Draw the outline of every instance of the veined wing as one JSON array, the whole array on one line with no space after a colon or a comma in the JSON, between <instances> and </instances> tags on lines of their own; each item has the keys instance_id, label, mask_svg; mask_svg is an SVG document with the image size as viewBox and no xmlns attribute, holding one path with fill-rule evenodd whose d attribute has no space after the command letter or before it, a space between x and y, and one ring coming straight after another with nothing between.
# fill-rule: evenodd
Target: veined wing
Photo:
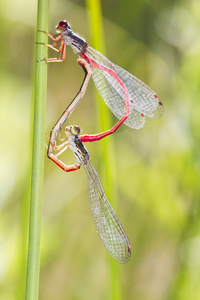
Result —
<instances>
[{"instance_id":1,"label":"veined wing","mask_svg":"<svg viewBox=\"0 0 200 300\"><path fill-rule=\"evenodd\" d=\"M94 222L96 226L97 231L102 241L110 255L119 263L126 263L130 259L131 253L131 246L128 238L115 212L104 191L101 183L97 173L90 160L86 165L84 165L86 172L88 176L89 184L89 192L90 206Z\"/></svg>"},{"instance_id":2,"label":"veined wing","mask_svg":"<svg viewBox=\"0 0 200 300\"><path fill-rule=\"evenodd\" d=\"M115 64L110 61L98 51L88 46L87 52L92 59L98 63L114 71L120 79L128 91L129 95L129 116L124 123L129 127L137 129L142 128L145 122L144 116L152 118L159 118L163 113L164 109L162 104L153 90L139 79ZM124 93L118 82L114 78L112 75L102 68L103 69L92 68L92 76L97 89L100 95L104 101L116 117L119 119L124 115L125 109Z\"/></svg>"}]
</instances>

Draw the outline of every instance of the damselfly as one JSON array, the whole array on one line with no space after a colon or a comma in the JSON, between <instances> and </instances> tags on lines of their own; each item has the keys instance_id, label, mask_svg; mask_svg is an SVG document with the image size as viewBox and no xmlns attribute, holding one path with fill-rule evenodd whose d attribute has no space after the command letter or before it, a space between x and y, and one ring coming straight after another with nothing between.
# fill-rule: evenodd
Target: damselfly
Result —
<instances>
[{"instance_id":1,"label":"damselfly","mask_svg":"<svg viewBox=\"0 0 200 300\"><path fill-rule=\"evenodd\" d=\"M59 135L59 139L62 143L60 145L56 145L54 138L50 138L48 152L48 157L66 172L77 170L83 165L88 176L90 208L91 208L92 216L98 233L104 245L111 256L119 263L126 263L130 259L131 253L131 245L127 236L114 210L105 193L97 173L90 159L90 155L79 138L80 128L77 126L70 126L65 128L66 137L61 138L61 130ZM66 165L57 157L68 148L72 149L75 159L75 164L71 165ZM56 155L53 154L53 150L58 151Z\"/></svg>"},{"instance_id":2,"label":"damselfly","mask_svg":"<svg viewBox=\"0 0 200 300\"><path fill-rule=\"evenodd\" d=\"M117 130L123 122L124 123L131 128L138 129L142 128L145 122L145 117L158 118L162 115L164 110L162 102L158 98L155 92L148 86L140 80L123 69L110 61L98 51L89 46L87 42L81 37L74 33L71 29L70 25L64 20L59 22L56 28L57 34L52 35L42 30L46 34L55 42L53 45L41 43L60 53L59 58L46 58L44 59L47 63L52 62L60 62L65 61L66 45L70 45L75 53L79 55L78 63L84 68L85 76L80 91L74 99L74 106L76 106L83 96L86 90L91 74L98 91L104 101L114 114L119 120L111 129L101 133L88 136L89 135L82 136L82 141L86 142L99 140L106 136L111 134ZM64 111L60 124L61 128L68 117ZM54 47L61 41L60 49Z\"/></svg>"}]
</instances>

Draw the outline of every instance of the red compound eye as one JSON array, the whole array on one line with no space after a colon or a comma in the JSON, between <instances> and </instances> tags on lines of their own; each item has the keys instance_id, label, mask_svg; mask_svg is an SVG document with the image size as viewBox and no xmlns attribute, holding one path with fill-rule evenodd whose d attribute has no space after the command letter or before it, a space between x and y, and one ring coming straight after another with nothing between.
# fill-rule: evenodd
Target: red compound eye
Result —
<instances>
[{"instance_id":1,"label":"red compound eye","mask_svg":"<svg viewBox=\"0 0 200 300\"><path fill-rule=\"evenodd\" d=\"M62 21L60 21L58 25L58 28L64 30L66 28L67 28L68 25L66 21L64 20Z\"/></svg>"}]
</instances>

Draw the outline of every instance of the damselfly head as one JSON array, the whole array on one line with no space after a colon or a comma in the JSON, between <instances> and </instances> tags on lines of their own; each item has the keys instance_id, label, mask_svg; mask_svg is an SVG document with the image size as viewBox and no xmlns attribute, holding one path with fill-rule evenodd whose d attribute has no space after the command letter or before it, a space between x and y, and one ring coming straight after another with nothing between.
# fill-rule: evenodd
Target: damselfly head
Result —
<instances>
[{"instance_id":1,"label":"damselfly head","mask_svg":"<svg viewBox=\"0 0 200 300\"><path fill-rule=\"evenodd\" d=\"M70 25L65 21L67 20L63 20L59 22L56 26L57 32L61 32L65 30L66 29L71 29Z\"/></svg>"},{"instance_id":2,"label":"damselfly head","mask_svg":"<svg viewBox=\"0 0 200 300\"><path fill-rule=\"evenodd\" d=\"M69 135L78 136L80 134L81 130L79 126L77 125L70 125L72 126L67 126L65 129L66 134L69 136Z\"/></svg>"}]
</instances>

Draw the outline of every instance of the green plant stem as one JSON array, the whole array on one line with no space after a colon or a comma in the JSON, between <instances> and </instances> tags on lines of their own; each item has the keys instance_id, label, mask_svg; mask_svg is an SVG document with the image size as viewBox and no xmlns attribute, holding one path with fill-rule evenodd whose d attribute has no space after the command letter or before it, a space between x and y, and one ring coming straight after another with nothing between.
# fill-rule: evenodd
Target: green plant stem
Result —
<instances>
[{"instance_id":1,"label":"green plant stem","mask_svg":"<svg viewBox=\"0 0 200 300\"><path fill-rule=\"evenodd\" d=\"M114 193L114 184L113 179L115 170L114 153L113 149L112 136L102 139L98 147L101 152L99 156L103 166L104 172L104 178L106 178L106 183L104 183L104 187L107 195L113 205ZM105 47L103 30L101 8L101 4L100 0L87 0L88 15L92 40L92 46L101 52L105 55ZM111 273L110 280L111 278L110 285L109 299L116 300L122 299L121 294L122 294L119 273L119 267L115 261L110 257L110 269ZM102 100L96 90L97 106L97 126L99 131L104 131L112 127L111 120L112 119L110 111L105 110L105 106Z\"/></svg>"},{"instance_id":2,"label":"green plant stem","mask_svg":"<svg viewBox=\"0 0 200 300\"><path fill-rule=\"evenodd\" d=\"M29 238L28 257L27 272L26 295L26 300L37 300L39 291L39 282L40 260L40 251L41 229L42 202L43 190L44 153L45 122L46 100L47 74L47 65L43 62L38 63L36 62L34 88L34 114L33 137L32 173L31 192L30 212L29 229ZM48 0L38 0L37 30L43 30L48 31ZM46 47L37 44L36 49L36 61L48 56ZM43 34L37 31L37 41L43 42L47 42L47 37Z\"/></svg>"}]
</instances>

